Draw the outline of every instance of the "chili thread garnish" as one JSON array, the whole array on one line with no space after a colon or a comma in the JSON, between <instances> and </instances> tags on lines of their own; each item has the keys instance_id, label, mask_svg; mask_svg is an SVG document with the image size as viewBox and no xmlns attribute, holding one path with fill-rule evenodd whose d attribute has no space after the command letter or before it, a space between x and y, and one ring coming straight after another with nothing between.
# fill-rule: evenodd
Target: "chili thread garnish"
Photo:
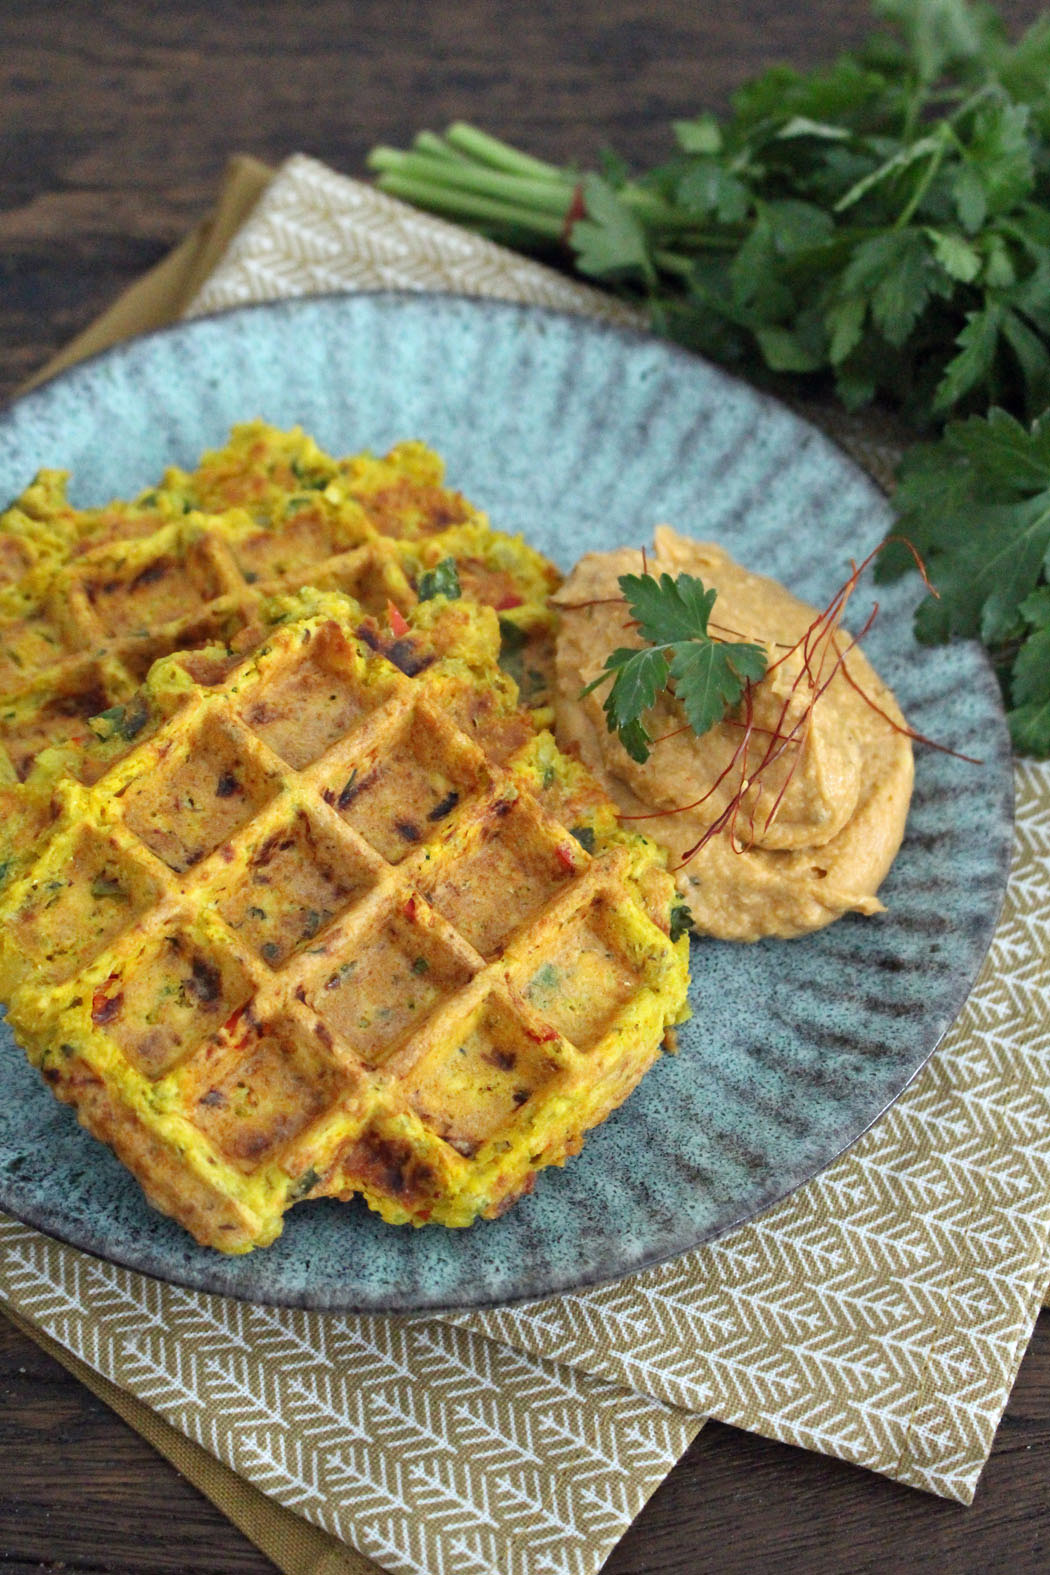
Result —
<instances>
[{"instance_id":1,"label":"chili thread garnish","mask_svg":"<svg viewBox=\"0 0 1050 1575\"><path fill-rule=\"evenodd\" d=\"M769 831L781 808L802 757L802 751L816 705L839 674L895 733L970 764L982 764L979 759L963 754L895 721L864 689L847 665L847 658L870 631L880 608L876 601L858 634L841 647L837 638L844 613L863 573L891 540L904 542L930 595L938 596L915 545L900 536L887 538L859 563L852 559L850 576L794 644L768 643L780 653L767 665L766 678L798 653L800 668L789 688L772 728L758 725L754 717L754 682L748 678L741 697L743 716L726 718L726 725L741 730L741 736L729 760L707 791L692 802L657 811L618 817L625 822L658 819L695 810L707 802L738 767L740 778L729 800L695 844L684 853L677 868L686 866L715 836L727 831L734 851L743 852L754 842L757 810L763 782L771 768L793 750L784 778L763 821L763 832ZM758 786L748 813L748 839L738 836L739 818L747 797ZM789 712L803 685L811 690L796 721L789 725ZM748 761L754 738L766 740L762 755L752 767ZM687 724L652 740L653 747L690 729ZM605 598L610 603L623 598Z\"/></svg>"},{"instance_id":2,"label":"chili thread garnish","mask_svg":"<svg viewBox=\"0 0 1050 1575\"><path fill-rule=\"evenodd\" d=\"M985 762L982 757L973 757L936 741L905 724L903 726L895 721L871 698L857 681L844 663L842 669L843 676L864 702L882 718L892 730L926 747L973 765L981 765Z\"/></svg>"}]
</instances>

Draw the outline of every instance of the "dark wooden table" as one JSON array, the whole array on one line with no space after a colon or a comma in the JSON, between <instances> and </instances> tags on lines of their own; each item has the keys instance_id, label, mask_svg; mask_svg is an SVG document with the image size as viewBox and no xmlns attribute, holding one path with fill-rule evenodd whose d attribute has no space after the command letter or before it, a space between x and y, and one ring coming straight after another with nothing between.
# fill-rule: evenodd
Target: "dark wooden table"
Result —
<instances>
[{"instance_id":1,"label":"dark wooden table","mask_svg":"<svg viewBox=\"0 0 1050 1575\"><path fill-rule=\"evenodd\" d=\"M869 23L863 0L717 0L688 5L682 0L460 0L254 1L95 0L94 4L5 0L0 17L0 399L170 247L207 209L228 152L244 149L272 162L301 149L355 174L376 141L404 143L417 128L466 117L553 159L587 159L608 142L638 161L661 154L668 120L725 100L735 83L775 57L808 65L859 39ZM1041 1317L973 1508L963 1511L847 1466L711 1424L657 1494L606 1566L611 1575L694 1575L700 1571L859 1571L1044 1572L1050 1564L1050 1316ZM259 1573L272 1567L208 1503L105 1407L11 1327L0 1322L0 1562L10 1571ZM1038 14L1038 0L1009 0L1005 11L1016 26Z\"/></svg>"}]
</instances>

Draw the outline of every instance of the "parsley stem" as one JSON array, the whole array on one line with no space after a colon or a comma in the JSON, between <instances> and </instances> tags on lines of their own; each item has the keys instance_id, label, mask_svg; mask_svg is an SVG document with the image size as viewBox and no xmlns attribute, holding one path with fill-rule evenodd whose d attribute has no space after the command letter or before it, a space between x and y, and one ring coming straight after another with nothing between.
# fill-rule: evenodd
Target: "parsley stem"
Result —
<instances>
[{"instance_id":1,"label":"parsley stem","mask_svg":"<svg viewBox=\"0 0 1050 1575\"><path fill-rule=\"evenodd\" d=\"M494 199L455 187L414 178L396 171L388 171L381 175L378 184L387 193L433 211L482 223L517 226L544 238L561 239L564 228L564 218L535 209L525 209L521 205Z\"/></svg>"},{"instance_id":2,"label":"parsley stem","mask_svg":"<svg viewBox=\"0 0 1050 1575\"><path fill-rule=\"evenodd\" d=\"M368 157L369 166L378 173L381 190L447 215L481 224L512 225L544 239L565 239L565 225L578 187L573 172L566 170L541 178L477 163L466 155L447 148L440 137L421 132L408 152L385 146L374 148ZM731 251L738 243L729 236L703 233L694 215L675 210L666 201L629 182L616 192L620 200L655 231L670 232L691 246ZM688 255L656 246L652 258L660 271L688 280L694 267Z\"/></svg>"},{"instance_id":3,"label":"parsley stem","mask_svg":"<svg viewBox=\"0 0 1050 1575\"><path fill-rule=\"evenodd\" d=\"M666 273L672 274L684 279L690 278L693 272L694 265L692 259L681 254L659 249L653 252L653 261L658 269Z\"/></svg>"},{"instance_id":4,"label":"parsley stem","mask_svg":"<svg viewBox=\"0 0 1050 1575\"><path fill-rule=\"evenodd\" d=\"M380 146L369 155L369 166L383 174L395 174L416 182L492 197L503 203L519 203L529 211L536 210L556 215L563 221L572 199L572 188L564 183L513 175L457 159L443 159L426 152L404 152Z\"/></svg>"},{"instance_id":5,"label":"parsley stem","mask_svg":"<svg viewBox=\"0 0 1050 1575\"><path fill-rule=\"evenodd\" d=\"M898 231L907 225L920 204L936 175L944 158L952 134L942 127L936 146L931 155L922 176L917 183L908 201L895 221L893 228Z\"/></svg>"},{"instance_id":6,"label":"parsley stem","mask_svg":"<svg viewBox=\"0 0 1050 1575\"><path fill-rule=\"evenodd\" d=\"M466 164L470 162L466 155L458 151L453 147L441 136L428 131L418 132L413 140L413 151L431 154L446 160Z\"/></svg>"},{"instance_id":7,"label":"parsley stem","mask_svg":"<svg viewBox=\"0 0 1050 1575\"><path fill-rule=\"evenodd\" d=\"M461 120L449 126L445 134L445 140L451 148L483 163L512 174L529 175L540 178L560 178L561 174L557 167L527 154Z\"/></svg>"},{"instance_id":8,"label":"parsley stem","mask_svg":"<svg viewBox=\"0 0 1050 1575\"><path fill-rule=\"evenodd\" d=\"M921 81L915 84L915 89L909 97L901 134L902 141L907 144L913 140L920 120L921 115L927 101L928 84Z\"/></svg>"}]
</instances>

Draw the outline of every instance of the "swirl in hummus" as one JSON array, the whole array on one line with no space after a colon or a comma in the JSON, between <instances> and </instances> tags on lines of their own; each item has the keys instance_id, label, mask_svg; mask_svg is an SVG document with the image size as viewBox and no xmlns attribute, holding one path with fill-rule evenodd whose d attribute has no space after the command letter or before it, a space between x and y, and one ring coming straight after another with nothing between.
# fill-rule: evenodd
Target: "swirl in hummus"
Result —
<instances>
[{"instance_id":1,"label":"swirl in hummus","mask_svg":"<svg viewBox=\"0 0 1050 1575\"><path fill-rule=\"evenodd\" d=\"M883 910L876 894L902 841L913 781L912 745L895 699L858 648L849 653L847 666L855 688L840 669L813 704L814 687L800 651L779 660L811 627L818 613L772 580L741 568L718 546L692 540L660 525L646 566L653 575L690 573L718 592L710 623L712 635L764 644L771 670L752 692L756 747L778 727L782 736L810 709L799 737L743 796L734 834L714 835L676 874L698 933L737 940L798 936L822 927L849 911L870 914ZM606 725L600 692L581 697L581 689L598 677L612 648L641 642L627 622L617 577L641 570L637 548L584 556L554 599L561 612L556 661L558 743L579 752L626 815L673 810L704 795L727 768L741 740L740 715L732 715L699 738L692 732L674 695L664 690L647 722L657 744L645 765L634 762ZM667 847L678 865L740 790L740 771L732 769L701 806L640 822L640 828ZM827 656L825 678L850 640L843 632ZM771 821L766 820L790 772L790 779Z\"/></svg>"}]
</instances>

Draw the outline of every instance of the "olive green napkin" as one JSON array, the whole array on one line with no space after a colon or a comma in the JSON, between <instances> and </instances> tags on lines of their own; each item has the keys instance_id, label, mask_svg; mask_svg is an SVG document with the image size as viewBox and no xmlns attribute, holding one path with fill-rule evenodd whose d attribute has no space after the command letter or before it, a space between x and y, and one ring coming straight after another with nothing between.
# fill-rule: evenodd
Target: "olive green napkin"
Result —
<instances>
[{"instance_id":1,"label":"olive green napkin","mask_svg":"<svg viewBox=\"0 0 1050 1575\"><path fill-rule=\"evenodd\" d=\"M1001 921L978 985L940 1050L898 1104L851 1151L805 1188L721 1242L614 1285L535 1305L440 1320L334 1318L257 1308L177 1290L88 1259L10 1221L0 1225L0 1292L21 1317L118 1387L124 1414L144 1431L143 1405L225 1464L223 1507L286 1569L340 1570L326 1544L312 1567L274 1549L288 1509L395 1571L593 1571L707 1415L841 1457L943 1495L970 1500L1050 1275L1050 1010L1046 917L1050 875L1050 770L1020 762L1015 865ZM442 288L530 301L623 320L626 309L588 288L400 204L305 157L294 157L271 181L257 165L234 166L218 216L132 303L134 326L254 300L343 288ZM882 480L892 467L894 433L865 426L834 433ZM120 312L97 327L93 347L129 329ZM177 1463L219 1501L198 1455ZM198 286L224 239L223 257Z\"/></svg>"}]
</instances>

